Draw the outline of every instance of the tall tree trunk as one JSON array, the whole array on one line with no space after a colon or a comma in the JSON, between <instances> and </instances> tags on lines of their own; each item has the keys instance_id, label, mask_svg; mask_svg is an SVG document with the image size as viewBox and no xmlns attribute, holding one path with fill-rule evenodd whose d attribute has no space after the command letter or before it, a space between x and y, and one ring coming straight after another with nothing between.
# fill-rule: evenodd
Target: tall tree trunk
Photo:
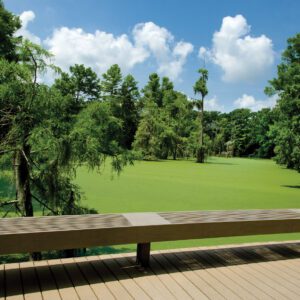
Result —
<instances>
[{"instance_id":1,"label":"tall tree trunk","mask_svg":"<svg viewBox=\"0 0 300 300\"><path fill-rule=\"evenodd\" d=\"M204 116L204 98L202 97L199 113L199 122L200 126L199 137L199 147L197 153L197 163L204 163L205 152L204 149L204 126L203 122Z\"/></svg>"},{"instance_id":2,"label":"tall tree trunk","mask_svg":"<svg viewBox=\"0 0 300 300\"><path fill-rule=\"evenodd\" d=\"M23 216L28 217L33 216L33 210L31 193L30 186L30 178L29 167L27 159L28 155L30 151L29 147L24 145L22 150L16 151L15 156L14 168L15 174L16 191L17 197Z\"/></svg>"},{"instance_id":3,"label":"tall tree trunk","mask_svg":"<svg viewBox=\"0 0 300 300\"><path fill-rule=\"evenodd\" d=\"M31 192L30 185L30 178L29 165L27 159L29 156L30 150L29 146L24 145L22 150L16 151L14 161L14 169L15 175L16 191L17 199L23 216L28 217L33 217L33 209ZM40 252L34 252L29 254L31 260L40 260L42 256Z\"/></svg>"},{"instance_id":4,"label":"tall tree trunk","mask_svg":"<svg viewBox=\"0 0 300 300\"><path fill-rule=\"evenodd\" d=\"M173 160L176 160L177 158L177 146L176 144L173 150Z\"/></svg>"}]
</instances>

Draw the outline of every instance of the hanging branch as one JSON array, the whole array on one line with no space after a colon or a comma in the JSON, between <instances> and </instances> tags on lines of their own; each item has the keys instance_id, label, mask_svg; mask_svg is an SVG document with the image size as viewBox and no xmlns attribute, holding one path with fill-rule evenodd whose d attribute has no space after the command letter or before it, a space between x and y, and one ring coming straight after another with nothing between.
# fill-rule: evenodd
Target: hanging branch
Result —
<instances>
[{"instance_id":1,"label":"hanging branch","mask_svg":"<svg viewBox=\"0 0 300 300\"><path fill-rule=\"evenodd\" d=\"M46 208L50 211L55 215L56 215L60 214L56 211L55 211L51 208L45 203L32 194L31 196L40 204L45 208Z\"/></svg>"},{"instance_id":2,"label":"hanging branch","mask_svg":"<svg viewBox=\"0 0 300 300\"><path fill-rule=\"evenodd\" d=\"M20 214L22 217L22 213L18 205L18 201L17 200L13 200L11 201L7 201L0 203L0 207L3 207L7 205L10 205L15 207L15 212ZM2 217L3 218L4 218L8 215L9 211L10 210L7 210Z\"/></svg>"},{"instance_id":3,"label":"hanging branch","mask_svg":"<svg viewBox=\"0 0 300 300\"><path fill-rule=\"evenodd\" d=\"M18 201L16 200L11 200L13 201L8 201L0 203L0 207L2 207L6 205L10 205L18 203Z\"/></svg>"}]
</instances>

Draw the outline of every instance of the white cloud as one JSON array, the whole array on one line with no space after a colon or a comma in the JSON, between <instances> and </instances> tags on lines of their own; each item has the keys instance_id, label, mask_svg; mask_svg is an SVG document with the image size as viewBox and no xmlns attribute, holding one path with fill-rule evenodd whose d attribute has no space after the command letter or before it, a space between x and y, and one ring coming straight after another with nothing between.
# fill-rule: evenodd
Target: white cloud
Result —
<instances>
[{"instance_id":1,"label":"white cloud","mask_svg":"<svg viewBox=\"0 0 300 300\"><path fill-rule=\"evenodd\" d=\"M33 11L25 11L19 16L21 21L22 26L21 27L15 34L17 36L22 36L27 39L33 42L33 43L40 44L41 42L40 38L35 35L28 30L27 28L29 23L33 21L35 19L35 15Z\"/></svg>"},{"instance_id":2,"label":"white cloud","mask_svg":"<svg viewBox=\"0 0 300 300\"><path fill-rule=\"evenodd\" d=\"M52 54L54 54L55 63L63 69L66 70L71 65L76 64L84 64L93 68L94 70L102 73L108 69L113 64L119 64L121 68L127 70L139 63L142 63L149 55L148 51L141 47L132 44L127 35L114 36L113 34L98 30L94 33L88 33L80 28L72 28L62 27L54 31L51 37L47 38L44 42Z\"/></svg>"},{"instance_id":3,"label":"white cloud","mask_svg":"<svg viewBox=\"0 0 300 300\"><path fill-rule=\"evenodd\" d=\"M136 45L148 49L153 55L155 57L158 64L158 72L169 77L173 80L178 78L182 71L188 55L193 51L193 45L189 43L181 41L177 43L173 46L174 37L166 28L160 27L152 22L150 22L137 24L134 28L133 35Z\"/></svg>"},{"instance_id":4,"label":"white cloud","mask_svg":"<svg viewBox=\"0 0 300 300\"><path fill-rule=\"evenodd\" d=\"M224 106L220 104L216 96L213 97L213 98L205 100L204 102L205 110L210 111L219 111L223 112L225 110Z\"/></svg>"},{"instance_id":5,"label":"white cloud","mask_svg":"<svg viewBox=\"0 0 300 300\"><path fill-rule=\"evenodd\" d=\"M80 28L73 28L63 27L55 29L51 35L45 39L42 43L54 56L54 63L67 72L69 66L76 64L83 64L92 68L99 73L103 73L113 64L119 64L122 69L126 71L152 57L156 60L157 66L157 71L162 75L168 76L173 80L178 78L182 71L188 55L193 51L193 44L180 41L175 44L173 35L165 28L157 25L152 22L141 23L136 25L130 35L124 34L117 36L103 31L97 30L93 33L86 32ZM21 35L35 43L41 44L41 40L28 30L28 24L35 19L35 14L31 11L24 11L20 16L22 27L16 34Z\"/></svg>"},{"instance_id":6,"label":"white cloud","mask_svg":"<svg viewBox=\"0 0 300 300\"><path fill-rule=\"evenodd\" d=\"M245 94L243 94L242 97L239 98L234 101L234 105L238 108L248 108L254 111L257 111L263 109L261 108L274 107L276 104L276 102L279 96L275 95L266 99L267 100L258 100L253 97L253 96Z\"/></svg>"},{"instance_id":7,"label":"white cloud","mask_svg":"<svg viewBox=\"0 0 300 300\"><path fill-rule=\"evenodd\" d=\"M212 49L207 49L202 46L199 50L199 56L203 58L207 57L215 64L221 67L224 72L223 80L228 82L245 81L254 80L264 73L266 69L272 65L274 60L274 55L272 41L264 35L257 37L253 37L249 35L251 28L247 23L246 19L241 15L237 15L233 17L228 16L223 18L222 24L220 30L214 33L212 43Z\"/></svg>"}]
</instances>

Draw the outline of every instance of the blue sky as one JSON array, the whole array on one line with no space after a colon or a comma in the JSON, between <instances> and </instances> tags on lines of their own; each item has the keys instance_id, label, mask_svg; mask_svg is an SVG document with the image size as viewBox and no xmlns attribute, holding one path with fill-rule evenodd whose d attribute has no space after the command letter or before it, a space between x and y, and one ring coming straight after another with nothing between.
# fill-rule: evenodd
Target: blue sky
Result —
<instances>
[{"instance_id":1,"label":"blue sky","mask_svg":"<svg viewBox=\"0 0 300 300\"><path fill-rule=\"evenodd\" d=\"M248 107L254 110L274 105L276 98L266 98L263 92L268 80L276 75L276 66L280 61L280 54L286 48L286 39L300 31L300 0L267 0L263 1L221 0L202 1L198 0L183 1L175 0L129 0L108 1L92 0L79 1L63 0L4 0L6 8L23 17L23 26L20 33L49 49L56 55L55 63L64 69L75 63L83 63L92 67L99 74L106 70L108 66L114 63L121 65L124 74L133 73L142 88L150 72L157 72L162 76L167 75L173 79L176 89L193 97L193 85L197 77L197 69L204 64L209 71L209 94L207 98L207 108L227 111L240 107Z\"/></svg>"}]
</instances>

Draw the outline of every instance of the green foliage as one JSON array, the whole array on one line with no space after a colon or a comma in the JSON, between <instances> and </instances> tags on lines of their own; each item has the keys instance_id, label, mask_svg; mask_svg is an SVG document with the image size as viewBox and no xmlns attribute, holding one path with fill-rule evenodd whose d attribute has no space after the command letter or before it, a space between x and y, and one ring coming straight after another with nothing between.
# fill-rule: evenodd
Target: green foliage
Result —
<instances>
[{"instance_id":1,"label":"green foliage","mask_svg":"<svg viewBox=\"0 0 300 300\"><path fill-rule=\"evenodd\" d=\"M160 155L160 136L163 131L163 127L161 118L160 111L155 103L151 102L147 102L145 106L139 126L135 136L134 149L141 152L142 157L146 160L153 160L157 159Z\"/></svg>"},{"instance_id":2,"label":"green foliage","mask_svg":"<svg viewBox=\"0 0 300 300\"><path fill-rule=\"evenodd\" d=\"M127 75L123 80L121 87L120 94L121 101L120 102L120 112L117 116L122 120L122 126L121 131L122 129L121 145L127 149L131 149L133 143L139 120L139 103L140 95L138 87L137 82L132 75Z\"/></svg>"},{"instance_id":3,"label":"green foliage","mask_svg":"<svg viewBox=\"0 0 300 300\"><path fill-rule=\"evenodd\" d=\"M76 175L76 168L84 163L92 169L101 167L107 157L112 157L111 164L113 170L120 172L125 164L133 162L133 155L126 150L122 144L122 130L123 120L113 115L111 103L105 102L100 102L100 81L97 76L90 68L86 68L82 65L76 65L70 68L70 74L62 73L52 87L37 83L37 76L52 66L47 63L50 56L44 49L25 40L18 53L21 60L17 63L0 60L0 83L1 137L0 148L2 159L5 155L11 158L1 160L3 167L14 168L17 196L20 206L26 215L33 215L33 199L41 204L45 209L45 213L56 214L70 214L88 211L80 206L81 192L72 182ZM129 76L124 83L123 92L127 100L137 94L136 82Z\"/></svg>"},{"instance_id":4,"label":"green foliage","mask_svg":"<svg viewBox=\"0 0 300 300\"><path fill-rule=\"evenodd\" d=\"M73 98L73 111L75 114L79 112L81 108L85 107L85 101L92 101L99 100L100 96L100 81L95 72L91 68L87 68L83 65L79 65L75 64L69 68L69 73L62 72L60 78L57 78L54 85L60 92L63 96L67 95Z\"/></svg>"},{"instance_id":5,"label":"green foliage","mask_svg":"<svg viewBox=\"0 0 300 300\"><path fill-rule=\"evenodd\" d=\"M275 146L274 137L271 132L271 128L276 120L276 114L275 110L272 110L268 108L264 108L253 115L251 125L252 125L251 132L251 147L249 148L250 152L254 153L255 156L262 158L267 158L274 157L274 148Z\"/></svg>"},{"instance_id":6,"label":"green foliage","mask_svg":"<svg viewBox=\"0 0 300 300\"><path fill-rule=\"evenodd\" d=\"M121 87L122 75L120 67L116 64L114 64L109 68L107 72L102 75L103 77L102 84L101 82L102 88L103 93L104 91L104 95L113 96L118 95L119 91Z\"/></svg>"},{"instance_id":7,"label":"green foliage","mask_svg":"<svg viewBox=\"0 0 300 300\"><path fill-rule=\"evenodd\" d=\"M272 129L271 133L274 137L276 158L277 163L283 164L290 168L293 168L300 171L300 32L293 37L288 39L288 44L287 48L282 55L282 63L278 65L277 72L277 77L269 81L270 86L265 89L265 92L270 95L274 94L278 94L279 97L276 110L278 118Z\"/></svg>"},{"instance_id":8,"label":"green foliage","mask_svg":"<svg viewBox=\"0 0 300 300\"><path fill-rule=\"evenodd\" d=\"M115 64L109 68L107 72L103 74L103 81L101 82L102 90L102 98L105 102L109 103L113 116L114 116L122 121L120 131L120 143L123 147L127 149L131 149L135 134L137 129L139 118L139 100L140 96L138 87L137 82L131 74L127 75L124 79L122 76L121 70L119 66Z\"/></svg>"},{"instance_id":9,"label":"green foliage","mask_svg":"<svg viewBox=\"0 0 300 300\"><path fill-rule=\"evenodd\" d=\"M113 116L111 113L109 103L94 102L89 105L79 114L73 129L71 133L72 147L77 162L85 162L91 168L100 167L106 157L110 155L113 159L123 153L123 149L119 143L119 137L121 126L121 121ZM122 166L119 166L115 169L120 170Z\"/></svg>"},{"instance_id":10,"label":"green foliage","mask_svg":"<svg viewBox=\"0 0 300 300\"><path fill-rule=\"evenodd\" d=\"M250 148L251 134L251 127L247 124L251 123L252 119L252 114L250 110L248 109L236 109L229 114L230 122L232 127L231 132L231 140L233 141L234 151L234 155L237 156L244 156L248 151L249 146Z\"/></svg>"},{"instance_id":11,"label":"green foliage","mask_svg":"<svg viewBox=\"0 0 300 300\"><path fill-rule=\"evenodd\" d=\"M200 93L201 95L202 101L204 98L208 93L207 85L208 75L208 71L205 69L199 69L198 72L200 75L200 77L196 82L194 86L194 92L195 94Z\"/></svg>"},{"instance_id":12,"label":"green foliage","mask_svg":"<svg viewBox=\"0 0 300 300\"><path fill-rule=\"evenodd\" d=\"M142 100L143 104L143 108L139 125L135 138L134 147L136 150L140 151L143 157L148 160L165 159L171 156L174 160L187 154L187 143L191 128L190 121L191 111L192 107L186 97L186 96L178 92L174 91L173 83L165 76L160 84L160 79L156 73L149 75L149 80L143 90L144 96Z\"/></svg>"},{"instance_id":13,"label":"green foliage","mask_svg":"<svg viewBox=\"0 0 300 300\"><path fill-rule=\"evenodd\" d=\"M18 61L18 56L16 52L17 47L20 41L20 38L14 37L14 33L21 27L21 23L18 17L14 15L10 12L5 9L4 5L2 0L0 0L0 54L0 58L3 58L9 61Z\"/></svg>"},{"instance_id":14,"label":"green foliage","mask_svg":"<svg viewBox=\"0 0 300 300\"><path fill-rule=\"evenodd\" d=\"M162 107L163 103L162 97L163 98L161 86L160 82L160 78L157 73L153 73L149 75L149 80L145 87L142 89L142 93L144 94L143 102L155 102L158 107Z\"/></svg>"}]
</instances>

